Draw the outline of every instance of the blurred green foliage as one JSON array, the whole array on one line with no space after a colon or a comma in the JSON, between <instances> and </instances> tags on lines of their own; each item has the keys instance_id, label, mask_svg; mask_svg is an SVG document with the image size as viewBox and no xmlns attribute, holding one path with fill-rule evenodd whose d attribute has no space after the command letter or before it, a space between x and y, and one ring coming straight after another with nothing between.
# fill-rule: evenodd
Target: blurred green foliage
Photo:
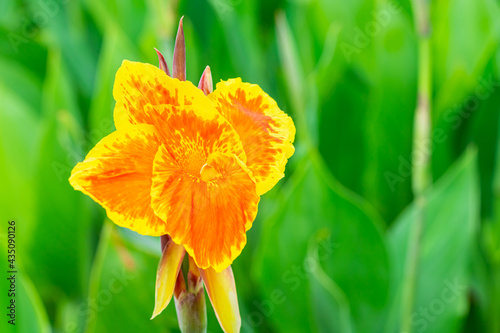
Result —
<instances>
[{"instance_id":1,"label":"blurred green foliage","mask_svg":"<svg viewBox=\"0 0 500 333\"><path fill-rule=\"evenodd\" d=\"M197 83L205 66L209 64L215 81L235 77L261 85L295 121L297 129L296 152L289 162L284 180L261 199L258 217L248 235L248 244L233 265L239 299L243 332L400 332L406 323L413 332L500 332L500 0L443 0L429 2L431 17L431 140L414 150L412 139L417 95L419 47L411 1L330 0L250 1L236 0L148 1L52 0L1 0L0 7L0 233L2 273L7 275L7 221L16 220L17 273L17 320L15 328L2 316L2 332L178 332L174 304L156 319L149 320L153 310L155 270L160 255L158 239L139 235L111 224L100 205L71 188L67 180L72 168L97 141L114 130L112 87L116 71L124 59L157 64L155 46L170 60L178 20L183 14L187 48L187 79ZM412 174L422 154L431 154L433 185L422 195L427 205L423 215L412 192ZM9 281L1 277L2 314L8 306ZM207 306L210 333L221 331L211 307Z\"/></svg>"}]
</instances>

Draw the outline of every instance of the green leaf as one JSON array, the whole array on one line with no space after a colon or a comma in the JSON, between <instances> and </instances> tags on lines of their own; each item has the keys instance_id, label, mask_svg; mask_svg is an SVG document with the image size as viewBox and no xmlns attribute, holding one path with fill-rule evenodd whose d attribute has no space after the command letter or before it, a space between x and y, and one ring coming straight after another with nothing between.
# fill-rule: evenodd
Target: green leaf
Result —
<instances>
[{"instance_id":1,"label":"green leaf","mask_svg":"<svg viewBox=\"0 0 500 333\"><path fill-rule=\"evenodd\" d=\"M453 1L447 0L432 3L432 31L434 80L436 93L434 119L439 119L444 111L455 103L460 102L477 84L478 77L498 47L500 39L500 22L498 18L500 14L500 6L493 1L485 0L461 0ZM467 15L463 15L466 11Z\"/></svg>"},{"instance_id":2,"label":"green leaf","mask_svg":"<svg viewBox=\"0 0 500 333\"><path fill-rule=\"evenodd\" d=\"M6 81L0 79L5 85L2 89L16 95L28 106L29 106L34 115L38 115L40 109L41 91L41 80L35 76L25 67L14 61L0 57L0 71L10 80Z\"/></svg>"},{"instance_id":3,"label":"green leaf","mask_svg":"<svg viewBox=\"0 0 500 333\"><path fill-rule=\"evenodd\" d=\"M130 243L123 242L111 221L107 220L103 227L95 260L93 264L90 282L90 290L89 297L80 305L79 310L87 332L167 332L178 327L173 301L155 320L150 320L154 308L156 271L159 260L160 247L156 256L143 252Z\"/></svg>"},{"instance_id":4,"label":"green leaf","mask_svg":"<svg viewBox=\"0 0 500 333\"><path fill-rule=\"evenodd\" d=\"M11 7L12 11L6 11L0 10L1 14L6 16L11 21L12 25L4 26L0 26L0 46L2 62L14 63L13 68L6 68L1 70L10 72L9 76L3 76L0 80L4 80L9 77L9 81L13 79L11 75L16 76L32 75L31 80L41 82L46 70L47 46L42 44L35 38L31 35L34 30L26 29L28 22L25 17L20 18L20 12L16 13L16 7ZM10 87L16 89L22 93L22 86L14 86ZM16 72L11 70L16 68ZM2 5L6 4L3 1Z\"/></svg>"},{"instance_id":5,"label":"green leaf","mask_svg":"<svg viewBox=\"0 0 500 333\"><path fill-rule=\"evenodd\" d=\"M0 286L2 290L1 303L5 313L0 324L1 331L7 333L13 332L24 333L36 332L45 333L51 332L50 326L46 312L41 299L36 289L28 277L23 268L22 261L22 256L19 251L19 231L20 223L16 222L15 227L15 238L7 237L7 221L4 220L3 227L0 231L0 247L3 249L1 257L2 262L7 263L7 259L13 259L7 256L7 249L11 249L15 250L15 254L14 269L10 270L7 265L2 265L5 269L5 277L1 279ZM8 239L14 240L14 243L8 243ZM7 321L13 320L14 325ZM6 247L9 244L13 244L13 246Z\"/></svg>"},{"instance_id":6,"label":"green leaf","mask_svg":"<svg viewBox=\"0 0 500 333\"><path fill-rule=\"evenodd\" d=\"M88 116L90 130L88 137L87 148L89 149L104 137L114 130L113 119L113 113L115 102L113 98L113 86L116 73L124 59L135 59L137 56L127 38L124 38L122 33L114 29L108 29L103 36L103 44L97 67L97 72L95 85L95 89L93 93Z\"/></svg>"},{"instance_id":7,"label":"green leaf","mask_svg":"<svg viewBox=\"0 0 500 333\"><path fill-rule=\"evenodd\" d=\"M34 218L33 206L35 193L34 186L35 160L34 155L39 127L38 121L32 109L19 96L8 90L5 84L0 83L0 182L2 186L0 193L0 216L4 222L7 219L18 219L26 224L26 229L22 227L21 232L24 237ZM26 152L21 154L18 152Z\"/></svg>"},{"instance_id":8,"label":"green leaf","mask_svg":"<svg viewBox=\"0 0 500 333\"><path fill-rule=\"evenodd\" d=\"M43 92L44 120L41 131L37 137L35 169L35 188L36 192L34 212L36 216L29 229L29 241L25 243L27 247L26 260L26 268L44 299L57 303L61 292L64 296L75 297L85 292L90 266L90 256L92 252L90 232L91 212L90 200L72 188L68 181L71 169L82 159L82 132L74 115L78 113L73 90L69 89L65 67L60 65L60 54L55 48L49 57L49 64Z\"/></svg>"},{"instance_id":9,"label":"green leaf","mask_svg":"<svg viewBox=\"0 0 500 333\"><path fill-rule=\"evenodd\" d=\"M493 74L489 70L485 71L498 48L500 41L500 7L498 2L486 0L465 0L451 1L445 1L433 2L432 10L432 16L433 31L431 40L432 44L434 98L432 109L433 130L443 134L434 134L433 142L432 169L434 179L438 179L462 152L467 143L462 143L462 132L467 126L470 115L484 100L490 97L492 89L499 89L494 85L489 84ZM437 138L444 134L448 138L444 142Z\"/></svg>"},{"instance_id":10,"label":"green leaf","mask_svg":"<svg viewBox=\"0 0 500 333\"><path fill-rule=\"evenodd\" d=\"M90 96L92 89L95 72L95 58L93 54L96 50L93 43L89 43L87 39L88 31L92 29L94 24L91 20L86 21L82 10L76 8L73 3L65 5L54 1L49 6L45 6L43 13L49 18L46 24L42 25L40 35L45 43L49 46L50 50L58 50L61 54L61 60L64 62L68 77L72 78L71 85L75 93L81 93L85 98L85 103ZM39 13L35 12L33 18Z\"/></svg>"},{"instance_id":11,"label":"green leaf","mask_svg":"<svg viewBox=\"0 0 500 333\"><path fill-rule=\"evenodd\" d=\"M492 70L488 70L486 75L496 82L496 85L491 87L491 94L488 94L487 98L479 100L476 108L468 110L464 109L460 116L464 123L465 136L462 131L458 129L454 135L450 135L450 139L457 139L460 145L460 149L464 150L467 144L474 143L478 149L478 164L480 176L481 192L481 217L488 219L492 218L494 214L494 183L496 160L500 144L500 140L491 138L500 138L500 114L498 110L498 105L500 105L500 76L492 76ZM460 119L459 117L454 119Z\"/></svg>"},{"instance_id":12,"label":"green leaf","mask_svg":"<svg viewBox=\"0 0 500 333\"><path fill-rule=\"evenodd\" d=\"M252 82L258 84L267 84L263 78L266 63L263 59L262 52L259 48L258 32L257 31L258 27L254 21L254 17L247 14L253 5L253 2L237 1L211 0L208 1L213 9L217 14L221 27L220 33L224 34L228 55L238 75L242 77L244 81Z\"/></svg>"},{"instance_id":13,"label":"green leaf","mask_svg":"<svg viewBox=\"0 0 500 333\"><path fill-rule=\"evenodd\" d=\"M319 73L317 82L319 149L331 171L340 182L372 203L386 221L391 222L411 201L411 172L408 168L411 152L413 118L416 102L416 42L411 18L407 16L402 7L386 1L379 2L373 7L372 1L356 1L348 5L338 2L332 2L325 6L331 10L332 17L343 16L339 19L342 24L333 58L323 73Z\"/></svg>"},{"instance_id":14,"label":"green leaf","mask_svg":"<svg viewBox=\"0 0 500 333\"><path fill-rule=\"evenodd\" d=\"M386 331L391 332L400 331L403 320L408 320L412 331L439 332L458 332L467 313L467 293L469 286L469 267L479 224L479 202L476 163L476 153L470 149L443 178L424 194L424 204L420 205L414 203L403 212L390 231L388 237L391 259L392 275L391 300L388 313ZM409 318L402 318L405 307L410 307ZM412 274L408 267L416 267ZM410 248L415 249L415 253L409 253Z\"/></svg>"},{"instance_id":15,"label":"green leaf","mask_svg":"<svg viewBox=\"0 0 500 333\"><path fill-rule=\"evenodd\" d=\"M95 20L101 32L111 29L114 29L119 31L129 38L133 44L138 44L144 27L145 23L149 18L146 14L148 3L139 0L135 0L124 3L116 0L103 2L96 0L86 0L85 5ZM167 15L167 13L155 13L155 15Z\"/></svg>"},{"instance_id":16,"label":"green leaf","mask_svg":"<svg viewBox=\"0 0 500 333\"><path fill-rule=\"evenodd\" d=\"M53 284L59 288L68 295L75 296L85 291L90 265L90 255L92 250L89 236L90 228L90 200L80 193L75 191L69 184L68 179L71 170L80 153L72 141L71 134L65 119L71 119L69 114L62 111L59 115L59 121L53 120L46 126L40 140L38 165L36 175L37 201L35 210L36 214L36 223L30 231L32 241L28 243L29 249L29 262L28 269L32 276L36 273L35 281L39 286L44 297L50 298L55 295L52 289Z\"/></svg>"},{"instance_id":17,"label":"green leaf","mask_svg":"<svg viewBox=\"0 0 500 333\"><path fill-rule=\"evenodd\" d=\"M47 333L51 331L50 326L45 309L44 309L42 301L35 287L29 279L23 274L18 274L19 282L19 293L16 301L18 305L18 320L17 324L19 328L18 333L27 332L25 333L34 332Z\"/></svg>"},{"instance_id":18,"label":"green leaf","mask_svg":"<svg viewBox=\"0 0 500 333\"><path fill-rule=\"evenodd\" d=\"M311 296L313 300L312 308L319 332L352 332L352 324L351 320L349 302L345 294L341 289L324 271L320 264L317 266L310 280ZM308 251L308 257L313 258L319 262L320 256L318 251L322 242L327 240L324 230L320 230L317 236L311 239Z\"/></svg>"},{"instance_id":19,"label":"green leaf","mask_svg":"<svg viewBox=\"0 0 500 333\"><path fill-rule=\"evenodd\" d=\"M318 319L312 307L316 302L333 301L319 294L316 289L311 290L308 282L317 278L315 268L321 264L327 276L339 286L349 303L352 323L362 332L376 324L387 297L389 272L388 259L383 239L379 229L382 223L372 210L332 179L324 169L317 155L311 153L289 181L291 187L281 208L271 221L266 221L256 268L253 272L256 278L265 272L266 279L260 281L263 302L271 302L273 310L269 319L275 329L280 331L293 332L315 331L319 325L325 327ZM315 260L308 255L308 246L310 239L318 232L330 234L329 239L322 242L318 250L319 260ZM257 330L255 316L242 319ZM248 310L258 313L259 307L252 307ZM332 314L332 319L341 316L341 312ZM277 292L282 297L274 297ZM315 282L310 287L315 288Z\"/></svg>"}]
</instances>

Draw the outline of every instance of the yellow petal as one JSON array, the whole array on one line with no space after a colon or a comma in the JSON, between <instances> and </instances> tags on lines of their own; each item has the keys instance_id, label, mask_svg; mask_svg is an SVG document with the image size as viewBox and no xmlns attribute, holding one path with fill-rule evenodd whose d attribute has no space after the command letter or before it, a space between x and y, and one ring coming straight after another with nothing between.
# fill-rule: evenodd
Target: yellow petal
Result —
<instances>
[{"instance_id":1,"label":"yellow petal","mask_svg":"<svg viewBox=\"0 0 500 333\"><path fill-rule=\"evenodd\" d=\"M171 300L185 253L185 248L181 245L175 244L171 239L164 249L160 261L157 272L155 298L155 306L151 320L152 319L162 312L167 306Z\"/></svg>"},{"instance_id":2,"label":"yellow petal","mask_svg":"<svg viewBox=\"0 0 500 333\"><path fill-rule=\"evenodd\" d=\"M152 182L152 172L153 160L159 146L159 135L154 126L142 124L131 126L126 130L114 132L102 139L88 154L83 162L77 164L73 170L69 181L74 188L88 195L105 208L110 219L116 224L146 235L157 236L165 234L165 222L156 216L150 205L151 199L150 193Z\"/></svg>"},{"instance_id":3,"label":"yellow petal","mask_svg":"<svg viewBox=\"0 0 500 333\"><path fill-rule=\"evenodd\" d=\"M138 62L133 62L125 60L117 72L115 79L113 91L113 95L116 101L114 112L114 117L115 127L119 129L130 124L137 124L142 123L149 124L153 124L153 119L159 115L153 112L146 113L145 109L147 105L152 106L153 110L159 105L167 105L173 107L168 111L175 111L179 109L183 109L187 106L198 105L202 108L208 103L211 104L209 100L203 93L189 81L180 81L167 75L160 69L152 65ZM206 111L211 115L216 113L211 105L210 105L211 110Z\"/></svg>"},{"instance_id":4,"label":"yellow petal","mask_svg":"<svg viewBox=\"0 0 500 333\"><path fill-rule=\"evenodd\" d=\"M216 314L218 320L225 333L235 333L240 331L241 324L241 320L238 303L237 294L234 278L231 265L218 274L213 268L201 269L200 272L208 293L211 302Z\"/></svg>"},{"instance_id":5,"label":"yellow petal","mask_svg":"<svg viewBox=\"0 0 500 333\"><path fill-rule=\"evenodd\" d=\"M218 83L215 91L208 96L213 102L216 108L229 122L240 136L247 158L246 164L252 172L257 184L257 191L260 196L271 189L284 175L284 171L287 161L294 153L293 143L295 134L295 129L292 119L279 109L275 101L256 84L242 83L239 78Z\"/></svg>"}]
</instances>

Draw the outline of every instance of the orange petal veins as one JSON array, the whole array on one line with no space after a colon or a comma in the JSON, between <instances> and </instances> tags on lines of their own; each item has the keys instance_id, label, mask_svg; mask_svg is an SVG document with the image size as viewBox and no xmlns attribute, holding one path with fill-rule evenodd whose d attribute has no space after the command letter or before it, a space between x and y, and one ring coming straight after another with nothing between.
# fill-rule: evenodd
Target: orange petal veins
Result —
<instances>
[{"instance_id":1,"label":"orange petal veins","mask_svg":"<svg viewBox=\"0 0 500 333\"><path fill-rule=\"evenodd\" d=\"M145 113L151 116L151 122L157 129L161 137L162 142L176 159L181 160L189 164L195 163L190 168L195 168L195 172L198 172L203 164L199 165L193 159L198 158L199 162L204 161L211 153L216 152L230 154L235 154L245 163L246 157L243 146L238 134L229 123L215 109L209 99L205 97L205 103L187 106L180 110L170 105L146 106Z\"/></svg>"},{"instance_id":2,"label":"orange petal veins","mask_svg":"<svg viewBox=\"0 0 500 333\"><path fill-rule=\"evenodd\" d=\"M237 297L237 293L232 270L230 266L218 274L214 269L210 268L204 270L200 270L202 278L204 282L211 302L219 322L224 331L228 333L239 332L241 325L241 320Z\"/></svg>"},{"instance_id":3,"label":"orange petal veins","mask_svg":"<svg viewBox=\"0 0 500 333\"><path fill-rule=\"evenodd\" d=\"M243 143L243 147L247 156L247 165L252 172L257 184L257 191L260 196L272 188L284 175L284 171L287 161L294 153L293 143L295 135L295 129L292 119L279 109L275 101L257 85L242 83L240 78L219 82L214 92L208 96L213 102L216 108L231 124L238 133Z\"/></svg>"},{"instance_id":4,"label":"orange petal veins","mask_svg":"<svg viewBox=\"0 0 500 333\"><path fill-rule=\"evenodd\" d=\"M152 124L152 117L159 116L153 112L148 114L144 112L146 105L152 106L153 110L158 105L169 105L173 107L170 110L174 112L187 106L195 104L201 105L205 105L209 102L207 97L189 81L180 81L167 75L160 69L152 65L138 62L133 62L125 60L117 72L113 90L113 94L116 101L114 112L114 120L116 128L119 129L130 124L137 124L141 123Z\"/></svg>"},{"instance_id":5,"label":"orange petal veins","mask_svg":"<svg viewBox=\"0 0 500 333\"><path fill-rule=\"evenodd\" d=\"M152 319L162 312L168 305L172 297L183 259L185 254L184 246L176 244L171 240L170 240L163 250L162 256L158 266L156 281L155 300L155 306L151 320Z\"/></svg>"},{"instance_id":6,"label":"orange petal veins","mask_svg":"<svg viewBox=\"0 0 500 333\"><path fill-rule=\"evenodd\" d=\"M213 267L218 272L228 267L240 253L246 243L246 232L251 226L256 215L259 198L256 192L256 185L247 167L236 155L213 153L204 160L194 151L188 163L177 158L180 151L172 155L166 146L162 144L155 158L153 167L152 206L156 214L161 218L168 219L167 232L175 242L183 245L198 267L203 268ZM207 171L207 165L210 171L202 177L202 169Z\"/></svg>"},{"instance_id":7,"label":"orange petal veins","mask_svg":"<svg viewBox=\"0 0 500 333\"><path fill-rule=\"evenodd\" d=\"M151 198L150 194L152 182L152 168L154 158L159 146L159 136L154 126L148 125L129 126L128 131L115 131L101 140L89 153L84 161L77 164L73 170L69 180L71 185L76 189L88 195L105 208L110 219L116 224L146 235L157 236L165 234L165 223L155 215L150 205Z\"/></svg>"}]
</instances>

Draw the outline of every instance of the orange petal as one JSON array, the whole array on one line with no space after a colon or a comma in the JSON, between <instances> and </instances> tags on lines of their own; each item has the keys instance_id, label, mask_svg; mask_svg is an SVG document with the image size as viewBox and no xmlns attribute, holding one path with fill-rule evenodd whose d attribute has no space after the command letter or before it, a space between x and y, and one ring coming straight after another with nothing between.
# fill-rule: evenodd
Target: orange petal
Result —
<instances>
[{"instance_id":1,"label":"orange petal","mask_svg":"<svg viewBox=\"0 0 500 333\"><path fill-rule=\"evenodd\" d=\"M287 161L294 153L293 143L295 134L295 129L292 119L279 109L275 101L258 86L247 83L242 83L240 78L219 82L215 91L208 96L214 103L216 108L231 124L240 136L247 158L246 164L252 172L257 184L257 191L260 195L271 189L284 175L284 171Z\"/></svg>"},{"instance_id":2,"label":"orange petal","mask_svg":"<svg viewBox=\"0 0 500 333\"><path fill-rule=\"evenodd\" d=\"M216 152L230 154L236 154L244 163L246 159L242 143L239 136L230 124L217 112L208 98L204 97L206 102L194 105L186 106L181 110L170 105L146 106L145 111L146 115L151 115L151 122L157 129L162 141L175 159L191 165L188 167L195 168L195 172L199 172L206 159L211 153ZM202 94L201 90L197 90Z\"/></svg>"},{"instance_id":3,"label":"orange petal","mask_svg":"<svg viewBox=\"0 0 500 333\"><path fill-rule=\"evenodd\" d=\"M171 300L181 267L185 253L184 246L175 244L171 239L164 249L162 255L157 272L155 298L155 307L151 319L152 319L162 312L167 306Z\"/></svg>"},{"instance_id":4,"label":"orange petal","mask_svg":"<svg viewBox=\"0 0 500 333\"><path fill-rule=\"evenodd\" d=\"M152 182L152 167L154 158L159 146L159 136L153 125L137 125L128 127L127 131L117 131L103 138L89 153L84 161L77 164L73 170L69 181L74 188L88 195L105 208L109 217L114 223L146 235L156 236L165 234L165 223L155 215L150 206L151 198L150 194Z\"/></svg>"},{"instance_id":5,"label":"orange petal","mask_svg":"<svg viewBox=\"0 0 500 333\"><path fill-rule=\"evenodd\" d=\"M246 233L256 216L259 197L256 192L256 186L250 172L245 165L236 155L214 152L208 156L198 150L199 146L192 141L172 140L170 146L162 145L155 158L153 167L152 206L156 214L161 218L168 218L167 231L176 243L182 243L199 268L213 267L217 271L222 271L239 255L246 242ZM199 133L203 135L203 127Z\"/></svg>"},{"instance_id":6,"label":"orange petal","mask_svg":"<svg viewBox=\"0 0 500 333\"><path fill-rule=\"evenodd\" d=\"M218 320L225 333L240 332L241 323L241 319L239 311L237 296L233 273L230 266L218 274L213 268L204 269L200 270L202 278L204 282L211 302L216 314Z\"/></svg>"},{"instance_id":7,"label":"orange petal","mask_svg":"<svg viewBox=\"0 0 500 333\"><path fill-rule=\"evenodd\" d=\"M114 113L115 128L120 129L130 124L137 124L141 123L152 124L152 117L159 116L153 112L146 114L145 109L148 104L154 110L157 105L167 105L171 106L173 111L195 104L204 105L208 103L211 109L214 109L207 97L189 81L182 82L177 79L171 78L160 69L152 65L136 62L132 62L125 60L117 72L113 90L113 94L116 101Z\"/></svg>"}]
</instances>

